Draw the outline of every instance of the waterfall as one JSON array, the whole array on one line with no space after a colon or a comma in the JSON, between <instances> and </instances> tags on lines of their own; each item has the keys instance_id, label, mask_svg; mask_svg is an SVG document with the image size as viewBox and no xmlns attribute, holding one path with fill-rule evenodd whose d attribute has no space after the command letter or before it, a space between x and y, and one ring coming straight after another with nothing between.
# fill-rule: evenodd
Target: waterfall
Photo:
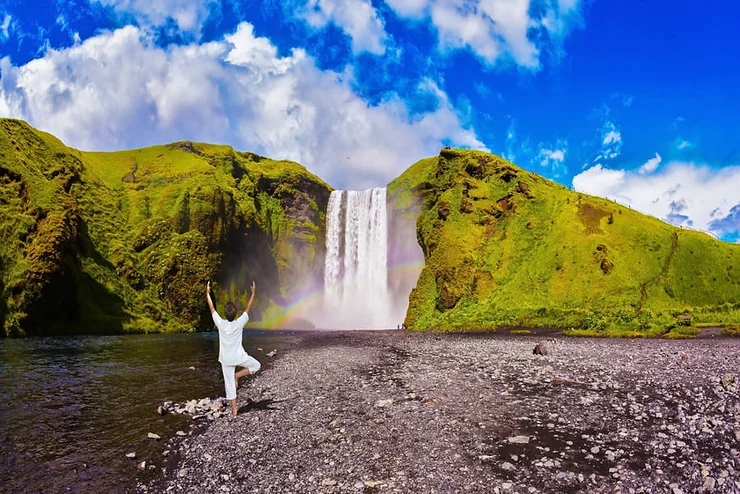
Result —
<instances>
[{"instance_id":1,"label":"waterfall","mask_svg":"<svg viewBox=\"0 0 740 494\"><path fill-rule=\"evenodd\" d=\"M386 209L386 188L373 188L365 191L333 191L328 202L324 286L325 291L322 324L328 328L395 328L402 320L396 310L392 310L388 290L388 221Z\"/></svg>"}]
</instances>

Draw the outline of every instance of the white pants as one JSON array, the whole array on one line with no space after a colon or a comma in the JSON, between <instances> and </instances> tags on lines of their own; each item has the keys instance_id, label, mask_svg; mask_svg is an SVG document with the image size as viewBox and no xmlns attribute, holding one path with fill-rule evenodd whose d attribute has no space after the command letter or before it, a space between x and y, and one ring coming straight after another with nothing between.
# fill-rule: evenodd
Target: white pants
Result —
<instances>
[{"instance_id":1,"label":"white pants","mask_svg":"<svg viewBox=\"0 0 740 494\"><path fill-rule=\"evenodd\" d=\"M254 375L260 370L261 366L260 362L249 355L245 361L237 365L228 365L222 364L222 370L224 378L226 395L227 400L236 399L236 390L235 377L236 367L244 367L249 369L250 375Z\"/></svg>"}]
</instances>

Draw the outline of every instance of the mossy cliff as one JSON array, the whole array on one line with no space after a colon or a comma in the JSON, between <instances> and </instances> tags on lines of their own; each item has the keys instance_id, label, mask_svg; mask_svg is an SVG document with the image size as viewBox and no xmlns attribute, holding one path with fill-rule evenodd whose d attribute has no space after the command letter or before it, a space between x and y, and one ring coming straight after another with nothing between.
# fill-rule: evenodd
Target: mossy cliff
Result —
<instances>
[{"instance_id":1,"label":"mossy cliff","mask_svg":"<svg viewBox=\"0 0 740 494\"><path fill-rule=\"evenodd\" d=\"M276 307L306 284L316 283L323 275L323 231L330 187L297 163L271 160L251 153L239 153L229 147L187 142L114 153L89 153L68 148L57 139L18 120L0 119L0 319L6 335L29 335L62 332L180 331L208 327L203 288L212 279L218 308L230 298L246 306L249 282L256 279L259 295L252 313L255 320L269 307Z\"/></svg>"},{"instance_id":2,"label":"mossy cliff","mask_svg":"<svg viewBox=\"0 0 740 494\"><path fill-rule=\"evenodd\" d=\"M499 157L483 152L443 149L439 156L417 162L389 185L389 194L400 211L419 203L421 211L417 224L417 239L424 252L425 267L411 296L405 324L412 329L489 329L506 326L580 328L595 334L659 334L672 328L679 314L691 313L695 322L739 322L740 314L740 246L721 242L703 233L678 228L605 199L578 193L517 167Z\"/></svg>"},{"instance_id":3,"label":"mossy cliff","mask_svg":"<svg viewBox=\"0 0 740 494\"><path fill-rule=\"evenodd\" d=\"M0 321L4 335L39 335L64 332L186 331L210 327L204 296L205 281L212 280L218 309L230 298L246 306L251 280L256 280L259 292L252 319L279 315L285 300L323 282L325 215L331 188L298 164L235 151L230 147L188 142L113 153L91 153L71 149L52 136L16 120L0 119ZM411 329L490 329L506 326L577 328L589 334L650 335L666 332L683 336L686 314L691 314L691 323L740 323L740 248L694 231L679 229L604 199L576 193L490 154L446 148L438 156L415 163L388 186L391 229L389 262L394 266L416 261L420 245L425 263L411 296L405 324ZM391 287L413 286L415 278L391 277Z\"/></svg>"}]
</instances>

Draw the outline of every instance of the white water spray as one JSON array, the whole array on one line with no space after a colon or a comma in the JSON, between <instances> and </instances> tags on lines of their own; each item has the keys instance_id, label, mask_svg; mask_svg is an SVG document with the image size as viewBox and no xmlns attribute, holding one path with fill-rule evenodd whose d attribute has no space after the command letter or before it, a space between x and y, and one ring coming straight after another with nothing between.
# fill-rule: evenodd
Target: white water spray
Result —
<instances>
[{"instance_id":1,"label":"white water spray","mask_svg":"<svg viewBox=\"0 0 740 494\"><path fill-rule=\"evenodd\" d=\"M363 329L395 328L402 322L408 299L400 310L392 304L388 288L388 219L386 209L386 188L373 188L365 191L335 191L331 193L327 213L326 257L324 279L325 291L323 313L320 318L322 327L330 328Z\"/></svg>"}]
</instances>

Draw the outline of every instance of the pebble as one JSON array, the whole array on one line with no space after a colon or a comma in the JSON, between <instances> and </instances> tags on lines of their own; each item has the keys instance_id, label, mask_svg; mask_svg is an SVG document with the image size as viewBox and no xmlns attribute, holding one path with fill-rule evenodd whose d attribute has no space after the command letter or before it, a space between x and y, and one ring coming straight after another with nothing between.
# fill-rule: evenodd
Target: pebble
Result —
<instances>
[{"instance_id":1,"label":"pebble","mask_svg":"<svg viewBox=\"0 0 740 494\"><path fill-rule=\"evenodd\" d=\"M129 452L131 453L127 453L125 456L130 459L135 459L136 457L136 453L134 452Z\"/></svg>"},{"instance_id":2,"label":"pebble","mask_svg":"<svg viewBox=\"0 0 740 494\"><path fill-rule=\"evenodd\" d=\"M160 436L154 433L149 432L147 435L148 438L158 440L160 439Z\"/></svg>"},{"instance_id":3,"label":"pebble","mask_svg":"<svg viewBox=\"0 0 740 494\"><path fill-rule=\"evenodd\" d=\"M341 332L326 336L331 345L308 345L285 356L240 388L240 404L249 396L252 400L275 399L272 409L251 409L233 421L217 420L205 426L206 431L172 443L179 452L173 474L165 478L162 492L218 492L224 470L232 474L227 486L239 493L258 483L264 492L361 492L379 488L366 482L382 482L382 492L615 492L637 494L710 490L736 493L740 455L735 438L740 435L740 399L721 387L720 377L734 367L738 344L698 351L705 342L585 340L565 339L547 360L532 357L530 340L442 335L358 335ZM175 408L194 410L190 415L220 412L220 401L192 400ZM678 368L665 358L690 344L698 349ZM589 414L573 413L587 406ZM558 367L542 371L545 363ZM192 472L180 478L183 467ZM645 467L633 472L632 463Z\"/></svg>"}]
</instances>

